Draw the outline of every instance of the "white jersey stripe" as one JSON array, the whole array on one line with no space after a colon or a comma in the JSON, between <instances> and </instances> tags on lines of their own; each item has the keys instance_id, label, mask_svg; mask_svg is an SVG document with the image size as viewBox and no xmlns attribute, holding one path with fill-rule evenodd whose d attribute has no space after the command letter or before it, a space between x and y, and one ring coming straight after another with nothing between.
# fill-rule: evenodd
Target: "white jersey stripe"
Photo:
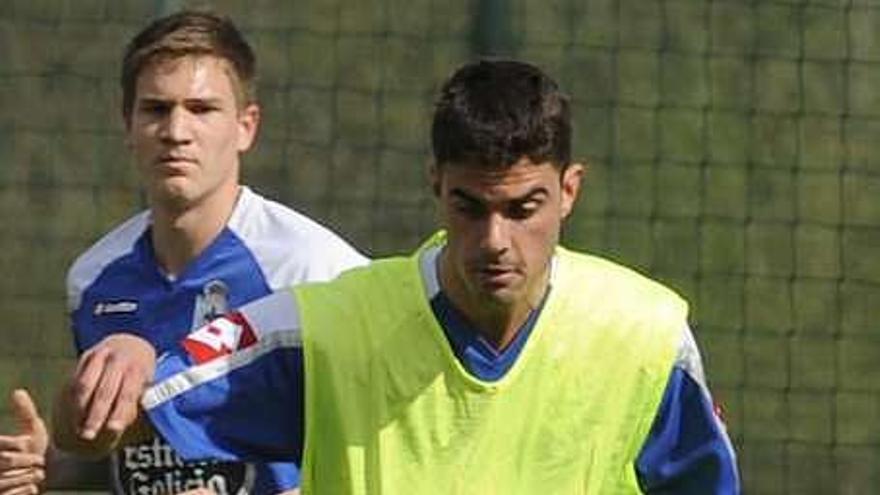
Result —
<instances>
[{"instance_id":1,"label":"white jersey stripe","mask_svg":"<svg viewBox=\"0 0 880 495\"><path fill-rule=\"evenodd\" d=\"M187 369L166 379L159 383L148 388L141 399L142 407L146 410L152 409L172 399L197 387L248 365L263 356L275 350L283 348L297 348L302 346L301 334L298 329L286 331L277 331L266 334L253 346Z\"/></svg>"},{"instance_id":2,"label":"white jersey stripe","mask_svg":"<svg viewBox=\"0 0 880 495\"><path fill-rule=\"evenodd\" d=\"M241 307L239 311L244 315L253 330L258 341L263 339L265 335L279 331L286 332L293 330L298 332L301 326L297 301L291 289L284 289L253 301Z\"/></svg>"},{"instance_id":3,"label":"white jersey stripe","mask_svg":"<svg viewBox=\"0 0 880 495\"><path fill-rule=\"evenodd\" d=\"M686 325L683 329L678 351L675 365L687 373L700 387L708 397L709 393L707 385L700 352L690 327Z\"/></svg>"},{"instance_id":4,"label":"white jersey stripe","mask_svg":"<svg viewBox=\"0 0 880 495\"><path fill-rule=\"evenodd\" d=\"M235 209L227 224L229 229L238 236L257 261L271 290L278 290L289 287L294 281L324 281L332 279L347 268L366 265L369 261L328 228L297 212L257 194L244 185Z\"/></svg>"},{"instance_id":5,"label":"white jersey stripe","mask_svg":"<svg viewBox=\"0 0 880 495\"><path fill-rule=\"evenodd\" d=\"M715 404L707 384L700 352L690 327L686 325L683 330L682 337L675 365L677 367L686 373L699 387L707 403L714 409ZM722 435L726 449L731 459L736 459L736 454L728 434ZM714 420L719 429L726 433L726 425L721 418L715 415Z\"/></svg>"}]
</instances>

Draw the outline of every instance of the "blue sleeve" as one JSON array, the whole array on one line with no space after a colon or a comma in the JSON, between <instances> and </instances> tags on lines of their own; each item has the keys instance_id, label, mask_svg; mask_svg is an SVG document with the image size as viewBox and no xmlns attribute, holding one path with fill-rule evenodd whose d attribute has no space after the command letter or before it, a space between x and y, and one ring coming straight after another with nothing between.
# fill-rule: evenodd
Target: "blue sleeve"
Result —
<instances>
[{"instance_id":1,"label":"blue sleeve","mask_svg":"<svg viewBox=\"0 0 880 495\"><path fill-rule=\"evenodd\" d=\"M303 359L301 347L279 345L270 339L245 349L198 365L192 365L189 355L183 350L162 357L157 365L156 382L143 397L144 407L154 427L184 459L213 459L233 461L293 461L300 464L303 440Z\"/></svg>"},{"instance_id":2,"label":"blue sleeve","mask_svg":"<svg viewBox=\"0 0 880 495\"><path fill-rule=\"evenodd\" d=\"M671 373L662 402L647 439L636 461L636 473L641 489L648 494L704 495L709 494L740 494L740 487L736 459L724 426L715 413L711 399L705 388L680 367L676 366Z\"/></svg>"}]
</instances>

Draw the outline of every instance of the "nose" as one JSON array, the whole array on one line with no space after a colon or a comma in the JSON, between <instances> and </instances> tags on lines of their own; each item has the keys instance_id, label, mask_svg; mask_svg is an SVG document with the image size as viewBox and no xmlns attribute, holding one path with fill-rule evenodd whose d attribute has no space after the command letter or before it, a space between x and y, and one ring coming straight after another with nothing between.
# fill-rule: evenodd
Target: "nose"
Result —
<instances>
[{"instance_id":1,"label":"nose","mask_svg":"<svg viewBox=\"0 0 880 495\"><path fill-rule=\"evenodd\" d=\"M510 246L510 226L509 222L503 215L496 213L491 213L486 217L485 224L485 231L483 236L481 248L487 253L493 255L498 255L502 254L508 250Z\"/></svg>"},{"instance_id":2,"label":"nose","mask_svg":"<svg viewBox=\"0 0 880 495\"><path fill-rule=\"evenodd\" d=\"M176 106L168 111L160 126L160 137L163 141L175 143L188 142L191 138L190 116L184 108Z\"/></svg>"}]
</instances>

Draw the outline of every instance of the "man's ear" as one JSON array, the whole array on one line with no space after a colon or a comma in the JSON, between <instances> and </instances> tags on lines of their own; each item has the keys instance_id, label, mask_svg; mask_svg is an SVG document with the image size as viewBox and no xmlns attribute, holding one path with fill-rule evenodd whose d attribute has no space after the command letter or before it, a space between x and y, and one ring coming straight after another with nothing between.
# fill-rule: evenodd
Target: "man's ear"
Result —
<instances>
[{"instance_id":1,"label":"man's ear","mask_svg":"<svg viewBox=\"0 0 880 495\"><path fill-rule=\"evenodd\" d=\"M261 113L260 107L255 102L247 105L239 111L238 120L239 127L238 138L238 152L243 153L250 149L254 142L259 128Z\"/></svg>"},{"instance_id":2,"label":"man's ear","mask_svg":"<svg viewBox=\"0 0 880 495\"><path fill-rule=\"evenodd\" d=\"M572 163L562 172L561 183L561 211L563 219L567 217L571 212L578 197L582 180L586 172L586 165L579 163Z\"/></svg>"}]
</instances>

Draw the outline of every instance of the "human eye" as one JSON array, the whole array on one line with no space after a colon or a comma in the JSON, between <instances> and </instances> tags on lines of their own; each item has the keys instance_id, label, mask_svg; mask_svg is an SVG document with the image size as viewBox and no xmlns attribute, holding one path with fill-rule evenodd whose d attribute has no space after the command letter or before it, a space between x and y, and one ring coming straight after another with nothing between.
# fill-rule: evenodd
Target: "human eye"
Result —
<instances>
[{"instance_id":1,"label":"human eye","mask_svg":"<svg viewBox=\"0 0 880 495\"><path fill-rule=\"evenodd\" d=\"M221 110L220 109L219 105L210 102L200 101L196 101L188 103L187 107L191 113L199 115L202 114L208 114L214 112Z\"/></svg>"},{"instance_id":2,"label":"human eye","mask_svg":"<svg viewBox=\"0 0 880 495\"><path fill-rule=\"evenodd\" d=\"M474 219L479 218L485 213L485 209L479 202L460 199L460 200L452 202L452 207L455 212L465 217Z\"/></svg>"},{"instance_id":3,"label":"human eye","mask_svg":"<svg viewBox=\"0 0 880 495\"><path fill-rule=\"evenodd\" d=\"M508 214L510 218L518 220L524 220L529 218L539 211L543 203L543 202L536 199L527 199L529 200L519 201L512 203L508 209Z\"/></svg>"},{"instance_id":4,"label":"human eye","mask_svg":"<svg viewBox=\"0 0 880 495\"><path fill-rule=\"evenodd\" d=\"M143 114L155 116L160 116L166 114L170 111L170 105L166 103L158 101L141 101L138 106L138 111Z\"/></svg>"}]
</instances>

